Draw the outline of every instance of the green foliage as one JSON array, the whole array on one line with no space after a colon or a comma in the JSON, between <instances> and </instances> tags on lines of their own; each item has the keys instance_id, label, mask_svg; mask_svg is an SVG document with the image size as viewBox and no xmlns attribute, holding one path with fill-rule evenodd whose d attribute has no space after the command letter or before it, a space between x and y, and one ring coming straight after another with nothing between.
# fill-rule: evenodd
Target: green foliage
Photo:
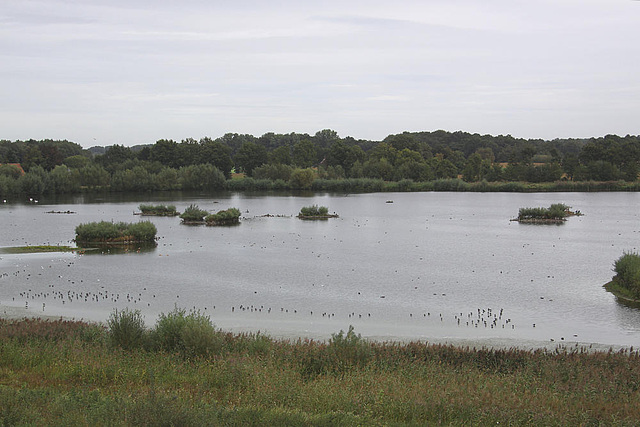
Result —
<instances>
[{"instance_id":1,"label":"green foliage","mask_svg":"<svg viewBox=\"0 0 640 427\"><path fill-rule=\"evenodd\" d=\"M299 215L302 216L312 217L317 216L327 216L328 214L328 208L325 206L312 205L310 206L306 206L301 208Z\"/></svg>"},{"instance_id":2,"label":"green foliage","mask_svg":"<svg viewBox=\"0 0 640 427\"><path fill-rule=\"evenodd\" d=\"M82 243L95 242L115 243L136 242L151 242L155 241L157 230L154 224L149 221L143 221L136 223L127 223L121 222L117 223L102 221L81 224L76 227L75 231L76 235L75 240Z\"/></svg>"},{"instance_id":3,"label":"green foliage","mask_svg":"<svg viewBox=\"0 0 640 427\"><path fill-rule=\"evenodd\" d=\"M625 252L614 264L614 271L616 274L614 281L620 286L626 289L636 299L640 299L640 254L633 252Z\"/></svg>"},{"instance_id":4,"label":"green foliage","mask_svg":"<svg viewBox=\"0 0 640 427\"><path fill-rule=\"evenodd\" d=\"M205 356L209 354L219 353L223 345L223 341L221 334L217 333L209 317L200 313L200 311L192 310L187 314L186 310L177 307L167 314L161 314L152 333L155 347L168 352L177 352L187 357L194 356Z\"/></svg>"},{"instance_id":5,"label":"green foliage","mask_svg":"<svg viewBox=\"0 0 640 427\"><path fill-rule=\"evenodd\" d=\"M230 208L225 210L221 210L214 214L206 215L205 220L208 225L221 225L238 223L240 218L241 214L240 210L236 208Z\"/></svg>"},{"instance_id":6,"label":"green foliage","mask_svg":"<svg viewBox=\"0 0 640 427\"><path fill-rule=\"evenodd\" d=\"M176 205L156 205L140 204L139 209L142 214L154 215L163 216L173 216L177 215Z\"/></svg>"},{"instance_id":7,"label":"green foliage","mask_svg":"<svg viewBox=\"0 0 640 427\"><path fill-rule=\"evenodd\" d=\"M126 350L132 350L138 348L142 348L145 344L146 332L143 318L140 310L131 310L127 309L120 311L116 310L112 312L107 322L109 342L114 346L120 347Z\"/></svg>"},{"instance_id":8,"label":"green foliage","mask_svg":"<svg viewBox=\"0 0 640 427\"><path fill-rule=\"evenodd\" d=\"M205 217L210 213L208 211L202 210L195 204L190 204L184 211L180 216L180 218L187 222L192 221L197 221L195 222L203 221Z\"/></svg>"},{"instance_id":9,"label":"green foliage","mask_svg":"<svg viewBox=\"0 0 640 427\"><path fill-rule=\"evenodd\" d=\"M293 189L310 189L316 177L316 172L309 168L306 169L296 169L291 173L289 181L290 187Z\"/></svg>"},{"instance_id":10,"label":"green foliage","mask_svg":"<svg viewBox=\"0 0 640 427\"><path fill-rule=\"evenodd\" d=\"M518 221L537 220L564 220L569 214L570 207L561 203L556 203L547 208L538 207L534 208L519 208Z\"/></svg>"},{"instance_id":11,"label":"green foliage","mask_svg":"<svg viewBox=\"0 0 640 427\"><path fill-rule=\"evenodd\" d=\"M335 359L336 367L337 371L344 371L352 368L356 366L361 367L365 366L372 358L374 354L371 345L358 334L354 333L354 328L351 324L346 335L342 329L338 334L333 333L329 343L329 350Z\"/></svg>"},{"instance_id":12,"label":"green foliage","mask_svg":"<svg viewBox=\"0 0 640 427\"><path fill-rule=\"evenodd\" d=\"M333 335L329 343L310 340L274 341L260 335L213 332L221 347L190 344L175 352L149 346L148 351L135 347L127 352L100 337L80 338L96 328L83 326L80 322L0 319L0 364L3 373L0 388L0 425L499 425L636 425L640 415L640 352L633 350L600 352L581 347L559 347L553 350L473 349L423 343L377 343L364 340L350 328ZM206 318L194 323L193 342L202 343L202 336L213 336Z\"/></svg>"}]
</instances>

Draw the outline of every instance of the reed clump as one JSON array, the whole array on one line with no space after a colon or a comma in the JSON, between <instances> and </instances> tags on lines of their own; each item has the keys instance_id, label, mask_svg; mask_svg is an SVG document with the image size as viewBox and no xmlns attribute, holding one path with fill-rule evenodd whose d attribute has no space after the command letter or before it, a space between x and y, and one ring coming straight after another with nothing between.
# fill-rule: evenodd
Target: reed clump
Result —
<instances>
[{"instance_id":1,"label":"reed clump","mask_svg":"<svg viewBox=\"0 0 640 427\"><path fill-rule=\"evenodd\" d=\"M157 230L154 224L149 221L144 221L133 223L101 221L81 224L76 227L75 231L76 235L75 240L76 242L85 244L90 243L98 243L119 244L134 243L155 242Z\"/></svg>"},{"instance_id":2,"label":"reed clump","mask_svg":"<svg viewBox=\"0 0 640 427\"><path fill-rule=\"evenodd\" d=\"M335 214L329 214L328 208L325 206L311 205L309 206L302 207L299 213L298 218L309 219L313 219L322 218L320 219L329 218L333 218L338 216Z\"/></svg>"},{"instance_id":3,"label":"reed clump","mask_svg":"<svg viewBox=\"0 0 640 427\"><path fill-rule=\"evenodd\" d=\"M175 205L160 205L140 204L139 209L142 215L165 216L175 216L180 215Z\"/></svg>"},{"instance_id":4,"label":"reed clump","mask_svg":"<svg viewBox=\"0 0 640 427\"><path fill-rule=\"evenodd\" d=\"M200 209L197 204L190 204L184 211L180 216L184 223L200 223L204 222L204 218L210 213L208 211Z\"/></svg>"},{"instance_id":5,"label":"reed clump","mask_svg":"<svg viewBox=\"0 0 640 427\"><path fill-rule=\"evenodd\" d=\"M583 347L530 351L515 349L474 349L423 343L378 343L365 340L351 328L333 335L329 341L300 340L294 341L276 340L261 334L234 334L214 329L208 316L175 308L145 334L162 329L164 336L127 349L112 344L111 330L80 322L29 320L0 320L0 425L404 425L452 424L457 425L635 425L640 417L640 354L634 349L593 353ZM207 351L187 352L186 347L197 348L215 335L216 346Z\"/></svg>"}]
</instances>

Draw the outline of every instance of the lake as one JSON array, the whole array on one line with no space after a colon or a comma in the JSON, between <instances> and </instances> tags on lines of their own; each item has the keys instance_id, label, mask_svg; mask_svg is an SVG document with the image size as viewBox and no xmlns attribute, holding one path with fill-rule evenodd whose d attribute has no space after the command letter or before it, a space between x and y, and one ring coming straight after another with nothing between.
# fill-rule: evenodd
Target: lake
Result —
<instances>
[{"instance_id":1,"label":"lake","mask_svg":"<svg viewBox=\"0 0 640 427\"><path fill-rule=\"evenodd\" d=\"M158 247L140 251L97 253L0 254L0 309L31 315L50 315L104 322L114 309L139 309L151 327L159 315L178 307L198 310L209 315L217 327L233 331L262 331L277 337L325 338L352 325L365 337L381 340L414 340L531 347L577 343L610 346L640 346L640 309L623 305L602 287L613 276L613 262L626 251L637 251L640 244L640 193L391 193L357 194L215 194L157 193L141 195L89 195L8 202L0 205L0 247L47 244L72 245L76 224L103 220L132 222L147 218L158 227ZM211 212L236 206L244 213L240 225L229 227L184 226L178 218L133 216L140 203L175 204L180 212L192 202ZM564 203L584 213L559 225L527 225L512 221L520 207L547 207L553 203ZM340 218L309 222L294 218L302 206L325 205ZM45 213L54 210L72 214Z\"/></svg>"}]
</instances>

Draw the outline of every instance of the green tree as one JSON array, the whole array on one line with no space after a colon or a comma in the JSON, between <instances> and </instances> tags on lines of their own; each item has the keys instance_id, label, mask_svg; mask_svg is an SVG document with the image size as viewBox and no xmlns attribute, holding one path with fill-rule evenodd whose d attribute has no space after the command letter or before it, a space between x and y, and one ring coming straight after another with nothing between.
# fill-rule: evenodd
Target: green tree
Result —
<instances>
[{"instance_id":1,"label":"green tree","mask_svg":"<svg viewBox=\"0 0 640 427\"><path fill-rule=\"evenodd\" d=\"M215 141L207 137L200 139L201 149L201 156L200 161L203 163L210 163L224 173L225 178L229 179L234 165L231 155L232 151L230 147L217 140Z\"/></svg>"},{"instance_id":2,"label":"green tree","mask_svg":"<svg viewBox=\"0 0 640 427\"><path fill-rule=\"evenodd\" d=\"M187 190L195 189L196 190L204 190L215 191L224 190L226 185L226 180L223 173L212 165L210 164L202 164L198 165L192 165L180 168L179 171L180 181L182 185L182 189Z\"/></svg>"},{"instance_id":3,"label":"green tree","mask_svg":"<svg viewBox=\"0 0 640 427\"><path fill-rule=\"evenodd\" d=\"M249 141L244 143L237 152L234 158L236 168L244 172L249 176L252 176L252 173L255 168L267 162L267 152L265 147Z\"/></svg>"},{"instance_id":4,"label":"green tree","mask_svg":"<svg viewBox=\"0 0 640 427\"><path fill-rule=\"evenodd\" d=\"M309 189L314 181L316 176L315 172L311 169L307 168L308 169L295 169L291 174L289 182L291 187L297 189Z\"/></svg>"},{"instance_id":5,"label":"green tree","mask_svg":"<svg viewBox=\"0 0 640 427\"><path fill-rule=\"evenodd\" d=\"M303 139L296 143L293 147L293 164L301 168L307 168L312 166L317 163L317 151L315 146L311 140L307 139Z\"/></svg>"},{"instance_id":6,"label":"green tree","mask_svg":"<svg viewBox=\"0 0 640 427\"><path fill-rule=\"evenodd\" d=\"M268 153L268 159L269 163L275 164L279 164L288 165L292 163L291 152L289 146L281 146Z\"/></svg>"}]
</instances>

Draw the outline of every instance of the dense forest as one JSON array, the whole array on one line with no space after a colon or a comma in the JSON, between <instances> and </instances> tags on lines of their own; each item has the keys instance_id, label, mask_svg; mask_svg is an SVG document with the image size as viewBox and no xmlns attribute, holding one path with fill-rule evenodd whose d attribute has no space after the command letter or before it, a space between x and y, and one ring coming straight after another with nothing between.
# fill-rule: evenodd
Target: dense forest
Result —
<instances>
[{"instance_id":1,"label":"dense forest","mask_svg":"<svg viewBox=\"0 0 640 427\"><path fill-rule=\"evenodd\" d=\"M406 132L389 136L381 141L357 140L351 137L341 138L336 131L325 129L313 135L296 133L284 134L267 133L259 137L230 133L218 138L186 139L180 142L162 139L153 144L131 147L120 145L85 149L73 142L56 140L0 141L0 197L18 194L69 193L101 190L116 191L260 189L328 189L370 191L420 189L434 189L434 183L446 181L452 189L459 189L468 183L492 183L637 182L640 165L640 136L607 136L587 139L557 139L549 141L442 131L426 132Z\"/></svg>"}]
</instances>

